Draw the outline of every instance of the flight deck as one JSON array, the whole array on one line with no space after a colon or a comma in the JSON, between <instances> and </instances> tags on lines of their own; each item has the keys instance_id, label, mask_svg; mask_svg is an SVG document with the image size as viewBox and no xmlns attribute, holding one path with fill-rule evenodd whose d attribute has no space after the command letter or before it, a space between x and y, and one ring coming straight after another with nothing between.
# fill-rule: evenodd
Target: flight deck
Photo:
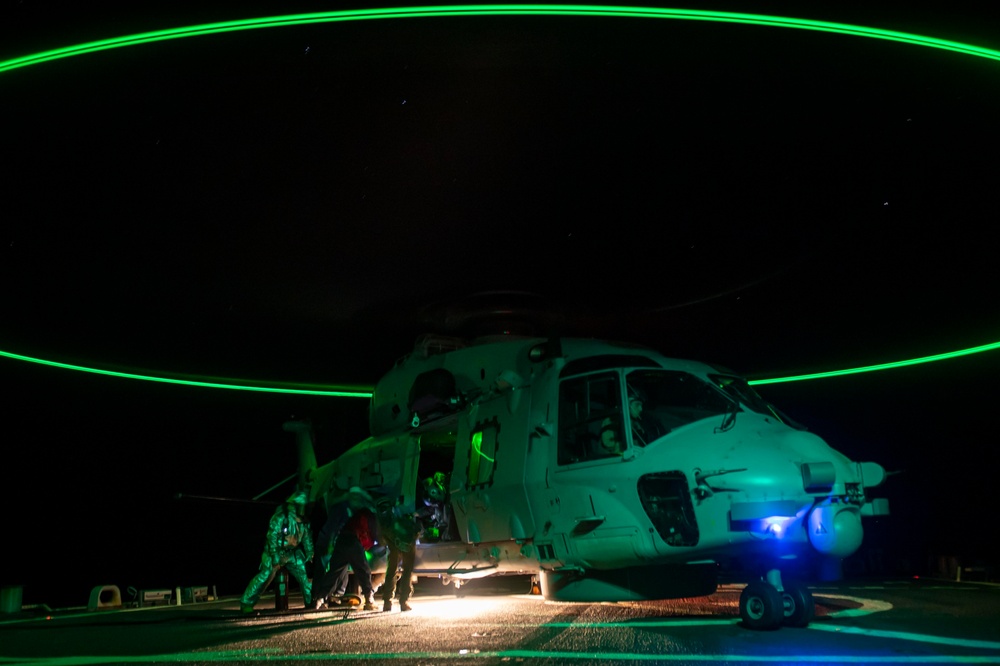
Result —
<instances>
[{"instance_id":1,"label":"flight deck","mask_svg":"<svg viewBox=\"0 0 1000 666\"><path fill-rule=\"evenodd\" d=\"M651 663L674 664L950 664L1000 664L1000 585L924 579L872 580L814 585L810 589L817 603L816 617L808 627L752 630L743 626L738 609L741 585L722 585L715 594L694 599L605 603L556 603L529 593L525 578L472 580L459 595L433 582L419 585L408 613L353 610L303 611L301 597L290 595L288 611L274 611L274 597L264 596L253 615L241 615L237 598L140 609L86 611L36 608L0 616L0 664L55 666L74 664L252 664L270 661L287 664L344 661L359 664L548 664Z\"/></svg>"}]
</instances>

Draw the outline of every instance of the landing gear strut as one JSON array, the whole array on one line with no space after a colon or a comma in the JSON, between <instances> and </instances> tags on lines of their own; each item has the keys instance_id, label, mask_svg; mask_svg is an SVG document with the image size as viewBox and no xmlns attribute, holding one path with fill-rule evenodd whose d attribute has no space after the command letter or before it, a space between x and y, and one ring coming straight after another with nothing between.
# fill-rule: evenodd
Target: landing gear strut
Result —
<instances>
[{"instance_id":1,"label":"landing gear strut","mask_svg":"<svg viewBox=\"0 0 1000 666\"><path fill-rule=\"evenodd\" d=\"M814 617L815 607L812 595L804 585L795 581L782 582L780 570L769 570L764 579L751 581L741 593L739 605L741 617L745 626L752 629L761 630L775 629L782 625L793 627L806 627Z\"/></svg>"}]
</instances>

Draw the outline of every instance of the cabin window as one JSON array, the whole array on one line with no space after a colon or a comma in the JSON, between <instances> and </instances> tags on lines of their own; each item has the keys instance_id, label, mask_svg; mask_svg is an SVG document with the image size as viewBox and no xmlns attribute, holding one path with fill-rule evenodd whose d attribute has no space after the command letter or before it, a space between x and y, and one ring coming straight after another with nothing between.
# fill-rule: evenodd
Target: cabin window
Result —
<instances>
[{"instance_id":1,"label":"cabin window","mask_svg":"<svg viewBox=\"0 0 1000 666\"><path fill-rule=\"evenodd\" d=\"M470 436L470 442L468 472L468 484L470 488L485 485L492 483L495 468L499 426L498 422L495 420L479 424Z\"/></svg>"},{"instance_id":2,"label":"cabin window","mask_svg":"<svg viewBox=\"0 0 1000 666\"><path fill-rule=\"evenodd\" d=\"M670 546L696 546L699 540L699 531L689 489L684 473L679 471L646 474L640 478L637 486L641 503L660 537Z\"/></svg>"},{"instance_id":3,"label":"cabin window","mask_svg":"<svg viewBox=\"0 0 1000 666\"><path fill-rule=\"evenodd\" d=\"M562 465L599 459L612 459L620 457L625 448L622 427L621 408L622 398L619 376L615 373L604 373L564 380L560 386L559 419L558 463Z\"/></svg>"}]
</instances>

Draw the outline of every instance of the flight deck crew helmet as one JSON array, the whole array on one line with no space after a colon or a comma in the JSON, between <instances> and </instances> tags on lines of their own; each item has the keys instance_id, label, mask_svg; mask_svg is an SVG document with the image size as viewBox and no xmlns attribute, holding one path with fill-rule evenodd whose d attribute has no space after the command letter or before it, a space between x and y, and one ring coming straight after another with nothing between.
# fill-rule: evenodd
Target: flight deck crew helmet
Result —
<instances>
[{"instance_id":1,"label":"flight deck crew helmet","mask_svg":"<svg viewBox=\"0 0 1000 666\"><path fill-rule=\"evenodd\" d=\"M286 503L298 506L299 508L303 507L307 504L308 498L308 494L304 491L297 491L290 496L286 501Z\"/></svg>"},{"instance_id":2,"label":"flight deck crew helmet","mask_svg":"<svg viewBox=\"0 0 1000 666\"><path fill-rule=\"evenodd\" d=\"M627 390L628 398L629 402L635 401L646 402L646 397L644 392L640 389L636 387L629 383L627 386Z\"/></svg>"},{"instance_id":3,"label":"flight deck crew helmet","mask_svg":"<svg viewBox=\"0 0 1000 666\"><path fill-rule=\"evenodd\" d=\"M386 525L391 525L395 515L393 503L392 499L388 497L380 497L376 503L376 513L380 522Z\"/></svg>"},{"instance_id":4,"label":"flight deck crew helmet","mask_svg":"<svg viewBox=\"0 0 1000 666\"><path fill-rule=\"evenodd\" d=\"M360 496L370 501L372 500L370 493L358 486L353 486L347 491L351 495L355 495Z\"/></svg>"},{"instance_id":5,"label":"flight deck crew helmet","mask_svg":"<svg viewBox=\"0 0 1000 666\"><path fill-rule=\"evenodd\" d=\"M358 486L353 486L348 491L347 495L349 501L353 504L361 505L373 509L375 508L375 503L370 493Z\"/></svg>"},{"instance_id":6,"label":"flight deck crew helmet","mask_svg":"<svg viewBox=\"0 0 1000 666\"><path fill-rule=\"evenodd\" d=\"M444 500L446 495L446 491L443 483L444 477L443 473L438 473L431 477L425 479L423 483L423 487L425 495L425 499L429 499L436 502L440 502Z\"/></svg>"}]
</instances>

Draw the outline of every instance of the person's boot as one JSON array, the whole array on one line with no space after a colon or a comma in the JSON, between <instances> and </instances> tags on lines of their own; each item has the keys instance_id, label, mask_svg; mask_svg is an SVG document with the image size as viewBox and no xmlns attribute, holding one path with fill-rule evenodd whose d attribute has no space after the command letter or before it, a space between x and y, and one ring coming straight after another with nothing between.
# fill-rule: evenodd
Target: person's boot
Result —
<instances>
[{"instance_id":1,"label":"person's boot","mask_svg":"<svg viewBox=\"0 0 1000 666\"><path fill-rule=\"evenodd\" d=\"M392 603L391 599L386 599L388 600L384 600L383 607L383 612L391 612L392 608Z\"/></svg>"},{"instance_id":2,"label":"person's boot","mask_svg":"<svg viewBox=\"0 0 1000 666\"><path fill-rule=\"evenodd\" d=\"M363 609L368 611L375 610L374 597L372 592L369 592L365 600L364 604Z\"/></svg>"},{"instance_id":3,"label":"person's boot","mask_svg":"<svg viewBox=\"0 0 1000 666\"><path fill-rule=\"evenodd\" d=\"M408 604L407 600L400 600L400 604L401 612L411 611L412 607Z\"/></svg>"}]
</instances>

